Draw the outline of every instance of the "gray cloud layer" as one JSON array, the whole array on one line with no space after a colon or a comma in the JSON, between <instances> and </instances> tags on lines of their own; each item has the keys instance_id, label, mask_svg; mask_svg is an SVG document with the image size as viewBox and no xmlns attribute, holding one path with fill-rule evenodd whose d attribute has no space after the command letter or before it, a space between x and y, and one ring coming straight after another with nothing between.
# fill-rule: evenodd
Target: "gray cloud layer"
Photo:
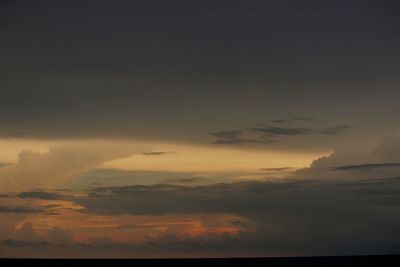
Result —
<instances>
[{"instance_id":1,"label":"gray cloud layer","mask_svg":"<svg viewBox=\"0 0 400 267\"><path fill-rule=\"evenodd\" d=\"M66 195L61 194L57 193L41 191L24 191L17 194L16 197L24 199L25 198L39 199L46 200L60 200L66 199L70 198Z\"/></svg>"},{"instance_id":2,"label":"gray cloud layer","mask_svg":"<svg viewBox=\"0 0 400 267\"><path fill-rule=\"evenodd\" d=\"M313 135L338 135L348 130L352 126L346 125L340 125L324 128L297 127L289 126L279 126L281 127L266 125L260 125L260 126L242 130L223 131L210 134L217 139L213 142L216 144L229 144L233 145L254 144L272 144L278 141L283 137L291 137ZM282 123L287 121L282 121Z\"/></svg>"},{"instance_id":3,"label":"gray cloud layer","mask_svg":"<svg viewBox=\"0 0 400 267\"><path fill-rule=\"evenodd\" d=\"M370 129L386 127L397 118L398 100L399 41L396 33L399 29L398 6L396 1L371 1L343 0L322 2L312 0L297 2L286 0L222 1L150 1L116 1L112 6L105 0L88 0L84 8L80 1L57 2L45 1L32 5L30 1L21 0L16 3L1 3L2 26L0 34L5 41L0 44L0 86L1 90L0 107L0 135L4 138L17 138L134 137L189 141L208 140L198 136L198 132L209 133L221 128L233 128L255 121L268 121L281 122L287 113L302 113L305 117L323 112L332 122L344 117L368 125ZM334 133L339 129L330 129L325 134ZM372 116L356 116L354 110L358 113ZM307 121L295 115L296 121Z\"/></svg>"},{"instance_id":4,"label":"gray cloud layer","mask_svg":"<svg viewBox=\"0 0 400 267\"><path fill-rule=\"evenodd\" d=\"M369 163L371 164L352 165L339 166L334 168L334 170L345 171L365 171L377 169L390 168L400 168L400 163Z\"/></svg>"},{"instance_id":5,"label":"gray cloud layer","mask_svg":"<svg viewBox=\"0 0 400 267\"><path fill-rule=\"evenodd\" d=\"M208 237L196 237L167 234L147 238L143 244L123 244L108 240L100 244L93 244L90 248L86 245L74 243L62 248L50 242L40 243L32 243L22 239L12 238L1 243L7 248L20 247L24 250L36 245L59 251L81 249L92 251L116 250L128 252L132 250L162 253L177 253L183 250L190 255L201 253L206 254L213 250L230 255L253 253L252 255L275 255L281 253L293 255L325 255L399 253L400 243L400 178L397 163L400 139L397 135L388 138L384 138L374 150L362 151L354 154L346 150L339 150L329 156L315 160L309 168L296 171L290 178L270 181L248 181L197 186L189 183L184 186L178 183L196 182L196 177L181 176L173 178L179 185L165 184L99 187L88 189L85 195L76 195L55 191L24 191L17 194L3 195L3 198L62 200L67 199L83 208L80 212L90 215L96 214L110 216L126 214L137 216L145 215L160 216L158 215L230 214L242 218L231 223L240 226L242 230L237 234L225 234ZM51 207L41 207L37 208L11 207L3 205L0 211L20 213L27 212L52 212ZM98 175L107 177L116 171L98 171ZM354 163L362 161L368 162L374 158L375 163ZM123 172L119 173L130 176L133 172ZM162 179L166 182L172 178L167 176ZM134 225L125 225L124 227L137 227ZM273 171L283 170L272 167ZM139 171L136 175L145 175Z\"/></svg>"},{"instance_id":6,"label":"gray cloud layer","mask_svg":"<svg viewBox=\"0 0 400 267\"><path fill-rule=\"evenodd\" d=\"M327 254L390 253L398 252L400 236L396 235L400 230L398 223L400 219L400 176L394 178L347 182L311 180L307 181L269 182L246 182L196 187L190 187L166 185L115 187L92 189L87 197L79 198L74 201L85 207L85 212L107 214L157 215L195 213L222 213L235 214L248 219L257 225L257 230L241 233L237 237L240 241L238 247L231 244L233 250L248 246L255 251L274 251L278 250L301 253Z\"/></svg>"},{"instance_id":7,"label":"gray cloud layer","mask_svg":"<svg viewBox=\"0 0 400 267\"><path fill-rule=\"evenodd\" d=\"M28 206L0 206L0 213L35 213L42 212L42 209L37 208Z\"/></svg>"},{"instance_id":8,"label":"gray cloud layer","mask_svg":"<svg viewBox=\"0 0 400 267\"><path fill-rule=\"evenodd\" d=\"M400 245L399 227L400 215L400 176L375 179L365 178L360 173L359 179L341 180L331 179L305 179L300 176L296 180L266 181L255 181L217 184L205 186L187 186L160 184L147 186L143 185L93 188L88 191L86 196L76 196L44 191L27 191L7 197L27 198L51 200L69 200L85 208L81 212L111 216L118 214L143 215L204 214L220 213L237 215L251 223L239 221L244 230L236 235L227 234L209 239L168 235L150 238L142 244L120 244L109 241L100 245L93 244L90 248L86 245L75 243L62 247L47 242L37 243L22 242L17 239L4 241L3 247L27 249L36 245L60 251L82 249L90 251L102 251L106 249L128 251L145 251L149 253L177 253L183 248L188 253L210 253L213 249L223 254L252 253L256 255L275 255L280 252L295 255L311 254L316 255L351 254L398 253ZM42 206L40 209L2 206L0 212L43 212L50 209ZM327 168L334 173L339 173L336 169ZM369 165L358 165L362 168Z\"/></svg>"}]
</instances>

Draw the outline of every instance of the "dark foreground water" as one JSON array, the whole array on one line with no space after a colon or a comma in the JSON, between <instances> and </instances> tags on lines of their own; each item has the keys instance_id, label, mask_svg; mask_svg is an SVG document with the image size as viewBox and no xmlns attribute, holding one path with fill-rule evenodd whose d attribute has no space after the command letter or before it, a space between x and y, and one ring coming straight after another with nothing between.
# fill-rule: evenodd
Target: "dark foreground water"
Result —
<instances>
[{"instance_id":1,"label":"dark foreground water","mask_svg":"<svg viewBox=\"0 0 400 267\"><path fill-rule=\"evenodd\" d=\"M212 259L87 259L83 260L67 259L0 259L0 266L24 266L28 267L33 266L38 267L55 266L59 267L70 266L76 267L81 266L117 267L122 266L153 267L160 267L164 266L173 267L222 267L239 266L243 267L262 266L274 267L287 266L305 266L309 267L320 266L328 267L335 266L345 267L364 266L400 267L400 255L392 255L388 256L355 256L333 257L304 257L282 258L246 258Z\"/></svg>"}]
</instances>

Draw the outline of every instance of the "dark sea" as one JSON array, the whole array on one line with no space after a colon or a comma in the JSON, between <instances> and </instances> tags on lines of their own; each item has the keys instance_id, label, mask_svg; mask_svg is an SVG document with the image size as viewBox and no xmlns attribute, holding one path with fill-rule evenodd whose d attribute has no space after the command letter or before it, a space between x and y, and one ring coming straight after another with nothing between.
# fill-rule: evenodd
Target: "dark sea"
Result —
<instances>
[{"instance_id":1,"label":"dark sea","mask_svg":"<svg viewBox=\"0 0 400 267\"><path fill-rule=\"evenodd\" d=\"M110 267L128 266L147 267L232 267L236 266L245 267L261 266L276 267L296 266L313 267L320 266L329 267L333 266L344 267L368 266L395 267L400 267L400 255L384 255L380 256L346 256L324 257L300 257L278 258L227 258L193 259L0 259L0 266L23 266L28 267L33 266L37 267L56 266L60 267L69 266L74 267L87 266Z\"/></svg>"}]
</instances>

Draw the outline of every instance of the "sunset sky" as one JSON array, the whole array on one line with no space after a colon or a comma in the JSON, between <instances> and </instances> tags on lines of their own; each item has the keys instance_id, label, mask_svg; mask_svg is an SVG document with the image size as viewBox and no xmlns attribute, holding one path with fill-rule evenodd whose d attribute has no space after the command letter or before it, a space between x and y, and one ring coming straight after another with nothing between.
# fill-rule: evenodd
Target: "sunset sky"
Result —
<instances>
[{"instance_id":1,"label":"sunset sky","mask_svg":"<svg viewBox=\"0 0 400 267\"><path fill-rule=\"evenodd\" d=\"M0 5L0 257L64 257L91 258L281 256L372 254L400 254L400 4L390 0L201 0L103 0L39 1L5 0Z\"/></svg>"}]
</instances>

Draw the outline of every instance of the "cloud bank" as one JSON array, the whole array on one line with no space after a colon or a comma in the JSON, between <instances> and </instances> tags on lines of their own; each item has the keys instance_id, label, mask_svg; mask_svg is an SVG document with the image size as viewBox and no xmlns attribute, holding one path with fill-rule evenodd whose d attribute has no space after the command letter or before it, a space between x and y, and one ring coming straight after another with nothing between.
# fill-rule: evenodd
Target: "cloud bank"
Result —
<instances>
[{"instance_id":1,"label":"cloud bank","mask_svg":"<svg viewBox=\"0 0 400 267\"><path fill-rule=\"evenodd\" d=\"M81 143L77 142L72 144L55 146L44 152L37 152L26 150L20 152L17 163L0 168L0 186L3 192L16 192L28 189L57 187L57 185L61 185L70 179L72 179L85 172L96 168L109 161L128 157L134 153L138 153L140 149L113 143Z\"/></svg>"}]
</instances>

